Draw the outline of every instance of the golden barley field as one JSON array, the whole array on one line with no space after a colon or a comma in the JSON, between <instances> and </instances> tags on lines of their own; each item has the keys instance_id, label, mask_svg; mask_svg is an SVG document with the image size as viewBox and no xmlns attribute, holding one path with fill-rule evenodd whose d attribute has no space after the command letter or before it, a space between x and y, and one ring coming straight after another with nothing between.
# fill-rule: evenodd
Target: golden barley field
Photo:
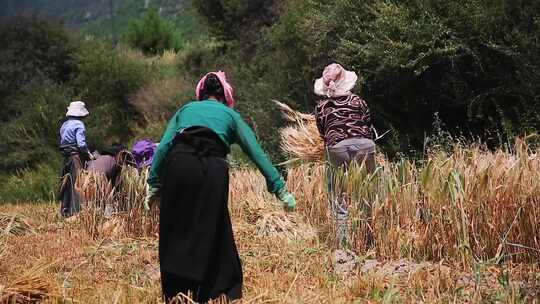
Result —
<instances>
[{"instance_id":1,"label":"golden barley field","mask_svg":"<svg viewBox=\"0 0 540 304\"><path fill-rule=\"evenodd\" d=\"M286 213L273 195L267 192L263 177L254 169L231 169L229 206L244 272L244 303L540 303L540 153L529 145L526 138L516 139L514 146L505 150L489 150L480 145L456 145L452 152L430 151L424 159L391 161L377 154L377 168L369 175L361 165L354 165L347 171L338 172L335 182L349 195L351 250L357 254L353 271L345 276L335 274L332 257L335 246L333 219L329 210L325 175L324 152L313 130L313 120L290 110L289 117L297 123L282 132L284 149L295 162L287 165L287 184L298 200L297 211ZM100 176L82 172L76 186L84 199L83 210L78 216L65 220L59 216L57 203L25 203L0 205L0 303L160 303L160 279L157 253L159 208L156 202L148 212L143 207L147 172L125 167L116 190ZM372 242L367 243L367 235L372 236ZM184 303L193 303L185 297Z\"/></svg>"},{"instance_id":2,"label":"golden barley field","mask_svg":"<svg viewBox=\"0 0 540 304\"><path fill-rule=\"evenodd\" d=\"M404 160L393 163L379 157L379 168L370 176L361 168L352 169L341 180L353 195L351 220L358 259L354 272L346 277L335 276L332 267L332 220L327 208L323 163L306 163L290 167L288 174L288 185L298 198L297 212L287 214L282 211L277 200L266 191L263 176L251 169L233 170L231 174L230 205L236 237L244 268L244 303L537 303L540 296L540 225L540 157L528 148L526 142L518 140L514 152L489 151L476 147L457 147L453 154L437 153L420 163ZM59 218L56 204L5 204L0 206L0 303L160 303L160 286L157 253L157 207L148 212L142 209L145 173L126 170L123 190L112 196L96 177L88 177L96 189L87 191L85 209L78 217L68 220ZM374 234L374 244L369 249L361 237L367 228ZM111 203L115 210L109 218L105 217L104 205ZM363 213L368 202L371 209L370 216ZM88 180L81 178L78 186Z\"/></svg>"}]
</instances>

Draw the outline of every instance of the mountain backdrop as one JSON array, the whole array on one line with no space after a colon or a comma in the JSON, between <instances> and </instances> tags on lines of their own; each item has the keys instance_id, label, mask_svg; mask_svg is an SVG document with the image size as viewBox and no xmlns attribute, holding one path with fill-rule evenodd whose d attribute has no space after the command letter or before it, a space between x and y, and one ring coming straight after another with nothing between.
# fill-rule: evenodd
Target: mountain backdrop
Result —
<instances>
[{"instance_id":1,"label":"mountain backdrop","mask_svg":"<svg viewBox=\"0 0 540 304\"><path fill-rule=\"evenodd\" d=\"M20 15L36 15L43 16L58 20L72 29L80 30L84 33L112 39L114 35L119 36L124 33L130 21L141 16L149 7L156 7L162 16L173 21L181 27L187 35L191 35L195 20L190 0L4 0L0 8L0 17Z\"/></svg>"}]
</instances>

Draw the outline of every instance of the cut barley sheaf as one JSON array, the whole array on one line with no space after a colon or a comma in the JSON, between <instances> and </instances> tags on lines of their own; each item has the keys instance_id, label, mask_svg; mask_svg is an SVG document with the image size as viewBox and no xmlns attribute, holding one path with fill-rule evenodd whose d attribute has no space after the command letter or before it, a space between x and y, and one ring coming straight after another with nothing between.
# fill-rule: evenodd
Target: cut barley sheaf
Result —
<instances>
[{"instance_id":1,"label":"cut barley sheaf","mask_svg":"<svg viewBox=\"0 0 540 304\"><path fill-rule=\"evenodd\" d=\"M278 101L274 101L283 114L284 118L290 122L294 123L294 125L286 127L281 130L281 146L284 152L290 157L310 162L324 162L325 157L324 148L324 144L320 136L316 125L315 118L313 115L301 113L293 110L287 105Z\"/></svg>"}]
</instances>

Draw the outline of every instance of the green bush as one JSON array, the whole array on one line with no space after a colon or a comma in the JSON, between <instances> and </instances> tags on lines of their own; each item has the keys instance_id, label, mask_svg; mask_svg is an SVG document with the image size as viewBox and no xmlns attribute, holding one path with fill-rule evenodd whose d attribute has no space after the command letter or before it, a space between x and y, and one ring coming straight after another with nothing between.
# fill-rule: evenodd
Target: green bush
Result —
<instances>
[{"instance_id":1,"label":"green bush","mask_svg":"<svg viewBox=\"0 0 540 304\"><path fill-rule=\"evenodd\" d=\"M86 121L88 141L93 148L101 149L113 142L126 142L139 115L129 101L130 97L144 85L154 79L159 69L150 62L127 56L107 43L94 40L83 40L69 33L57 24L42 19L26 18L15 18L5 21L1 30L0 40L4 45L0 52L0 127L4 131L0 133L0 171L13 173L24 168L30 168L58 154L59 130L67 107L72 100L84 100L91 114Z\"/></svg>"},{"instance_id":2,"label":"green bush","mask_svg":"<svg viewBox=\"0 0 540 304\"><path fill-rule=\"evenodd\" d=\"M77 55L78 73L71 82L74 92L87 104L90 114L86 121L89 140L95 147L100 149L113 142L124 142L131 135L131 127L139 115L129 101L130 97L141 87L155 77L155 69L144 61L133 59L122 55L109 44L99 41L91 40L83 42Z\"/></svg>"},{"instance_id":3,"label":"green bush","mask_svg":"<svg viewBox=\"0 0 540 304\"><path fill-rule=\"evenodd\" d=\"M76 44L70 34L59 24L40 18L13 17L0 20L0 67L0 109L0 123L20 114L20 110L10 102L10 96L24 85L36 79L46 80L50 79L56 82L64 82L69 80L75 68L74 52Z\"/></svg>"},{"instance_id":4,"label":"green bush","mask_svg":"<svg viewBox=\"0 0 540 304\"><path fill-rule=\"evenodd\" d=\"M59 130L68 103L73 98L69 87L45 81L33 81L19 90L17 94L9 98L12 106L20 110L20 114L6 122L2 123L3 132L0 133L0 151L2 155L0 162L1 171L14 172L19 169L49 160L52 155L58 154Z\"/></svg>"},{"instance_id":5,"label":"green bush","mask_svg":"<svg viewBox=\"0 0 540 304\"><path fill-rule=\"evenodd\" d=\"M208 23L214 36L229 39L217 57L220 64L231 69L240 95L257 124L276 125L268 99L272 97L285 101L304 111L312 111L318 98L313 95L313 82L321 73L325 65L336 61L359 73L360 80L355 91L366 99L371 108L374 123L380 131L393 130L393 134L382 142L386 151L422 151L425 135L432 132L432 118L436 112L453 135L479 136L495 145L508 141L516 135L537 130L540 126L540 85L537 80L540 76L540 17L540 2L529 0L515 1L505 0L441 1L435 0L395 1L309 0L268 1L260 10L253 10L250 19L260 18L271 22L254 24L233 16L241 16L249 1L217 1L211 1L224 9L213 10L210 2L198 1L199 12ZM261 128L259 135L270 142L275 136L275 128ZM278 14L268 19L263 7L277 7L281 9L271 11ZM228 9L236 6L242 7L233 14ZM501 135L492 139L492 134Z\"/></svg>"},{"instance_id":6,"label":"green bush","mask_svg":"<svg viewBox=\"0 0 540 304\"><path fill-rule=\"evenodd\" d=\"M271 25L276 16L277 6L274 0L194 0L193 5L204 21L207 25L209 32L223 40L241 40L258 39L258 30L263 26Z\"/></svg>"},{"instance_id":7,"label":"green bush","mask_svg":"<svg viewBox=\"0 0 540 304\"><path fill-rule=\"evenodd\" d=\"M132 147L135 142L141 139L148 138L157 143L160 141L166 128L168 120L160 119L158 120L149 121L142 126L135 127L133 135L128 143L128 147Z\"/></svg>"},{"instance_id":8,"label":"green bush","mask_svg":"<svg viewBox=\"0 0 540 304\"><path fill-rule=\"evenodd\" d=\"M540 9L540 3L536 1L440 1L432 0L396 2L390 1L365 1L361 3L354 1L340 0L329 5L322 1L312 1L298 4L303 15L291 24L276 25L287 27L291 33L304 37L298 47L309 52L310 57L321 63L315 68L321 70L325 63L335 60L361 73L363 85L363 93L372 107L376 122L383 128L395 127L402 136L411 140L404 146L420 147L425 133L431 129L431 118L437 111L451 132L485 136L485 130L498 130L510 138L521 133L539 128L540 120L538 113L533 114L540 104L540 86L536 80L540 74L540 59L536 55L540 49L540 30L537 13ZM288 37L287 32L281 30L281 36Z\"/></svg>"},{"instance_id":9,"label":"green bush","mask_svg":"<svg viewBox=\"0 0 540 304\"><path fill-rule=\"evenodd\" d=\"M129 24L128 29L125 35L125 41L133 47L141 49L144 53L153 55L162 53L165 50L173 49L178 50L181 46L181 40L180 33L175 30L174 23L163 18L161 18L158 12L155 8L151 8L139 19L133 21Z\"/></svg>"},{"instance_id":10,"label":"green bush","mask_svg":"<svg viewBox=\"0 0 540 304\"><path fill-rule=\"evenodd\" d=\"M0 202L23 202L46 201L54 201L59 184L60 160L56 157L50 157L47 163L39 165L34 169L25 169L21 170L16 174L9 176L0 177Z\"/></svg>"}]
</instances>

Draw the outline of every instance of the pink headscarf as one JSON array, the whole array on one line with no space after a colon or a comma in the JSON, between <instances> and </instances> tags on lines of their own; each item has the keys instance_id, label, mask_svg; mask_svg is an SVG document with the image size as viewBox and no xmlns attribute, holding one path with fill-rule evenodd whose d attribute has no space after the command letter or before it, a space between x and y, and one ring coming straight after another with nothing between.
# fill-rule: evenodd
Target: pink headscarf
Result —
<instances>
[{"instance_id":1,"label":"pink headscarf","mask_svg":"<svg viewBox=\"0 0 540 304\"><path fill-rule=\"evenodd\" d=\"M233 108L235 103L234 94L234 90L233 88L227 81L225 73L222 71L219 71L215 72L211 72L206 74L198 83L196 89L196 97L199 101L201 97L201 93L204 88L205 81L207 77L211 74L213 74L217 76L223 87L226 104L229 107Z\"/></svg>"}]
</instances>

